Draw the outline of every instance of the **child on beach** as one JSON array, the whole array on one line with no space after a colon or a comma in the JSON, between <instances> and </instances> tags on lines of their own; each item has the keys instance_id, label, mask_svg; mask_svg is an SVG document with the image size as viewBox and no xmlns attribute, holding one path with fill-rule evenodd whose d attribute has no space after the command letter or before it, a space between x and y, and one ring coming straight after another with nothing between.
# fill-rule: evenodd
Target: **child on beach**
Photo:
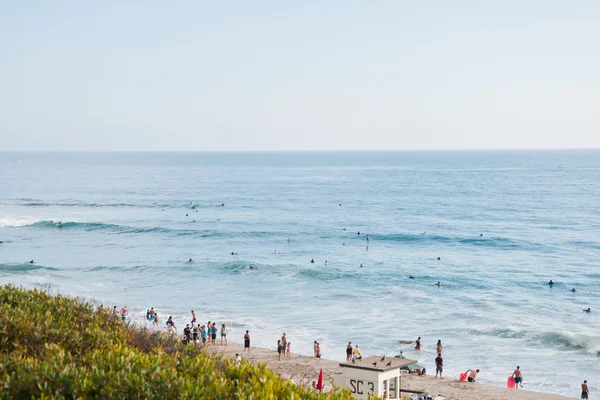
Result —
<instances>
[{"instance_id":1,"label":"child on beach","mask_svg":"<svg viewBox=\"0 0 600 400\"><path fill-rule=\"evenodd\" d=\"M287 344L286 355L289 359L291 356L291 342L289 342Z\"/></svg>"}]
</instances>

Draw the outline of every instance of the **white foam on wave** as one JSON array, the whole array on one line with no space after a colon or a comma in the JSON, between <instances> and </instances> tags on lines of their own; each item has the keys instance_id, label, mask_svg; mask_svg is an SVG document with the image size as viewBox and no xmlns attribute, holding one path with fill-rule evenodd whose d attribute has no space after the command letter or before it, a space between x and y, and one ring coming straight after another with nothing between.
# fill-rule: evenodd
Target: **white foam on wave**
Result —
<instances>
[{"instance_id":1,"label":"white foam on wave","mask_svg":"<svg viewBox=\"0 0 600 400\"><path fill-rule=\"evenodd\" d=\"M52 221L55 223L82 222L74 218L47 217L20 216L0 216L0 228L14 228L28 226L43 222L48 222Z\"/></svg>"},{"instance_id":2,"label":"white foam on wave","mask_svg":"<svg viewBox=\"0 0 600 400\"><path fill-rule=\"evenodd\" d=\"M21 227L33 224L40 221L38 218L27 216L0 216L0 227Z\"/></svg>"}]
</instances>

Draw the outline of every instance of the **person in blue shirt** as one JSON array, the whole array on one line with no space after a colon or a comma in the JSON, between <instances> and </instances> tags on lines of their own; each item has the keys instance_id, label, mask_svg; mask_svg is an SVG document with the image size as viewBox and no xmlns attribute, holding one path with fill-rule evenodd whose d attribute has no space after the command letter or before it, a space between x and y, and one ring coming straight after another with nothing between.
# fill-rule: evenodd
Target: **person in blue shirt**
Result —
<instances>
[{"instance_id":1,"label":"person in blue shirt","mask_svg":"<svg viewBox=\"0 0 600 400\"><path fill-rule=\"evenodd\" d=\"M201 334L203 346L207 345L206 344L207 332L206 326L203 325L202 327Z\"/></svg>"}]
</instances>

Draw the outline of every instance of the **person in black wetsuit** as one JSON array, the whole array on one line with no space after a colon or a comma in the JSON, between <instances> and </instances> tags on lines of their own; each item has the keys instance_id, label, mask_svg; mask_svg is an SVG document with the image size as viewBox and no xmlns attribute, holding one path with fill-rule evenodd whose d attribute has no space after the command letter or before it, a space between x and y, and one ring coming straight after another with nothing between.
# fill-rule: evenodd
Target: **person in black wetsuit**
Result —
<instances>
[{"instance_id":1,"label":"person in black wetsuit","mask_svg":"<svg viewBox=\"0 0 600 400\"><path fill-rule=\"evenodd\" d=\"M186 327L184 329L184 333L186 344L189 344L191 339L191 330L188 323L187 325L186 323Z\"/></svg>"}]
</instances>

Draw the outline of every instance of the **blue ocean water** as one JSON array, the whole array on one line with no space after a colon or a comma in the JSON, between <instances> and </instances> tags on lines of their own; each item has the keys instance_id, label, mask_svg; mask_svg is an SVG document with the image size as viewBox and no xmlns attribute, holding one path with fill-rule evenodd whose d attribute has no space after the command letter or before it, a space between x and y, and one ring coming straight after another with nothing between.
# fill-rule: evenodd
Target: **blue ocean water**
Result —
<instances>
[{"instance_id":1,"label":"blue ocean water","mask_svg":"<svg viewBox=\"0 0 600 400\"><path fill-rule=\"evenodd\" d=\"M562 151L235 153L0 153L0 282L33 287L51 285L58 292L96 300L106 305L128 305L134 319L142 323L146 308L153 307L164 317L173 315L181 331L193 308L201 319L228 323L231 340L241 341L244 330L249 328L254 344L272 348L283 331L291 339L293 352L312 355L312 340L320 340L324 358L344 360L346 342L359 343L364 355L395 354L402 350L432 369L436 340L443 340L446 376L453 377L468 368L481 368L480 382L503 386L516 364L522 366L525 389L577 396L581 381L600 375L600 267L600 150ZM398 342L422 336L424 348L419 354ZM592 314L581 312L591 306Z\"/></svg>"}]
</instances>

